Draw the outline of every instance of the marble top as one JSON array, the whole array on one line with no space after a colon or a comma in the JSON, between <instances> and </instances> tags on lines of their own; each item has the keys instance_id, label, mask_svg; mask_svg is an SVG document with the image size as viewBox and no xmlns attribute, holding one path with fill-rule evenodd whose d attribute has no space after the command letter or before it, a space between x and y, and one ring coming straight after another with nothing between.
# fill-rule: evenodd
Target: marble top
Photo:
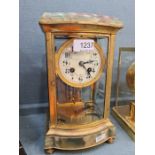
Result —
<instances>
[{"instance_id":1,"label":"marble top","mask_svg":"<svg viewBox=\"0 0 155 155\"><path fill-rule=\"evenodd\" d=\"M67 13L61 12L52 12L54 13L48 12L44 12L39 21L40 24L66 24L70 23L75 24L87 24L94 25L109 26L119 28L123 27L123 23L121 21L114 17L112 17L100 15L95 14L91 13L92 14L84 13L79 13L71 12Z\"/></svg>"}]
</instances>

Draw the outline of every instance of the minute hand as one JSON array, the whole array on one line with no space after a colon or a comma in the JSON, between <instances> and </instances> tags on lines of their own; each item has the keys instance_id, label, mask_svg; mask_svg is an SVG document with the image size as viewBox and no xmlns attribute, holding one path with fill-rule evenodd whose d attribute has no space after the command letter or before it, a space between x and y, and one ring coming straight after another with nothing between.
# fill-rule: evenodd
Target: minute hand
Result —
<instances>
[{"instance_id":1,"label":"minute hand","mask_svg":"<svg viewBox=\"0 0 155 155\"><path fill-rule=\"evenodd\" d=\"M89 61L83 62L83 64L91 63L95 61L91 60Z\"/></svg>"}]
</instances>

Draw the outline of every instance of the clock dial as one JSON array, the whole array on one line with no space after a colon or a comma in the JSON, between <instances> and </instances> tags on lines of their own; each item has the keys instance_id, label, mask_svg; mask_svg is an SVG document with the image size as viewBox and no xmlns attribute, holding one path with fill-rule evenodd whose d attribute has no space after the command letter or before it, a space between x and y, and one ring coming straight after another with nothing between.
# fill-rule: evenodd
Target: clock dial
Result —
<instances>
[{"instance_id":1,"label":"clock dial","mask_svg":"<svg viewBox=\"0 0 155 155\"><path fill-rule=\"evenodd\" d=\"M88 51L74 52L72 46L73 46L73 42L71 39L68 43L68 40L65 47L65 43L63 46L58 52L57 61L58 73L61 79L66 83L71 86L76 87L85 87L91 84L97 80L100 76L102 72L105 61L104 59L103 52L97 43L95 43L95 45L94 50Z\"/></svg>"}]
</instances>

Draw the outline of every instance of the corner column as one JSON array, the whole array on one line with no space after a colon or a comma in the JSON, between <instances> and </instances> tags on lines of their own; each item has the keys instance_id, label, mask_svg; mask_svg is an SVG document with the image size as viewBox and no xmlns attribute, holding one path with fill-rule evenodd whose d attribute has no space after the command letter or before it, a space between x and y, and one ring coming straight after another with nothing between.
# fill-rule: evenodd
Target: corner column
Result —
<instances>
[{"instance_id":1,"label":"corner column","mask_svg":"<svg viewBox=\"0 0 155 155\"><path fill-rule=\"evenodd\" d=\"M104 111L104 117L106 120L109 116L110 110L110 102L111 92L112 76L113 66L114 52L115 38L115 34L111 34L109 37L108 42L108 50L107 65L107 69L106 80L105 95Z\"/></svg>"},{"instance_id":2,"label":"corner column","mask_svg":"<svg viewBox=\"0 0 155 155\"><path fill-rule=\"evenodd\" d=\"M50 111L49 109L50 117L50 125L51 127L55 127L56 125L57 118L56 107L56 82L55 65L55 51L54 47L55 47L54 39L54 35L50 32L46 32L45 34L46 38L46 46L47 58L47 62L48 78L48 87L49 103L49 107Z\"/></svg>"}]
</instances>

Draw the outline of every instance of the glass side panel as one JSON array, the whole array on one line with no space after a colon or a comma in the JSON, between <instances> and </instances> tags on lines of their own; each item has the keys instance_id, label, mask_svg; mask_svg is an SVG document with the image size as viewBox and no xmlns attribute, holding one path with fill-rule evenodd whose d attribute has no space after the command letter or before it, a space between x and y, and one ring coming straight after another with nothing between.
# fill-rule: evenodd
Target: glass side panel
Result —
<instances>
[{"instance_id":1,"label":"glass side panel","mask_svg":"<svg viewBox=\"0 0 155 155\"><path fill-rule=\"evenodd\" d=\"M117 101L118 101L120 105L124 103L124 104L129 102L127 101L134 101L135 99L135 68L135 52L133 51L122 51L121 53L120 60L120 64L118 72L119 76L119 80L117 82L117 86L118 92Z\"/></svg>"}]
</instances>

